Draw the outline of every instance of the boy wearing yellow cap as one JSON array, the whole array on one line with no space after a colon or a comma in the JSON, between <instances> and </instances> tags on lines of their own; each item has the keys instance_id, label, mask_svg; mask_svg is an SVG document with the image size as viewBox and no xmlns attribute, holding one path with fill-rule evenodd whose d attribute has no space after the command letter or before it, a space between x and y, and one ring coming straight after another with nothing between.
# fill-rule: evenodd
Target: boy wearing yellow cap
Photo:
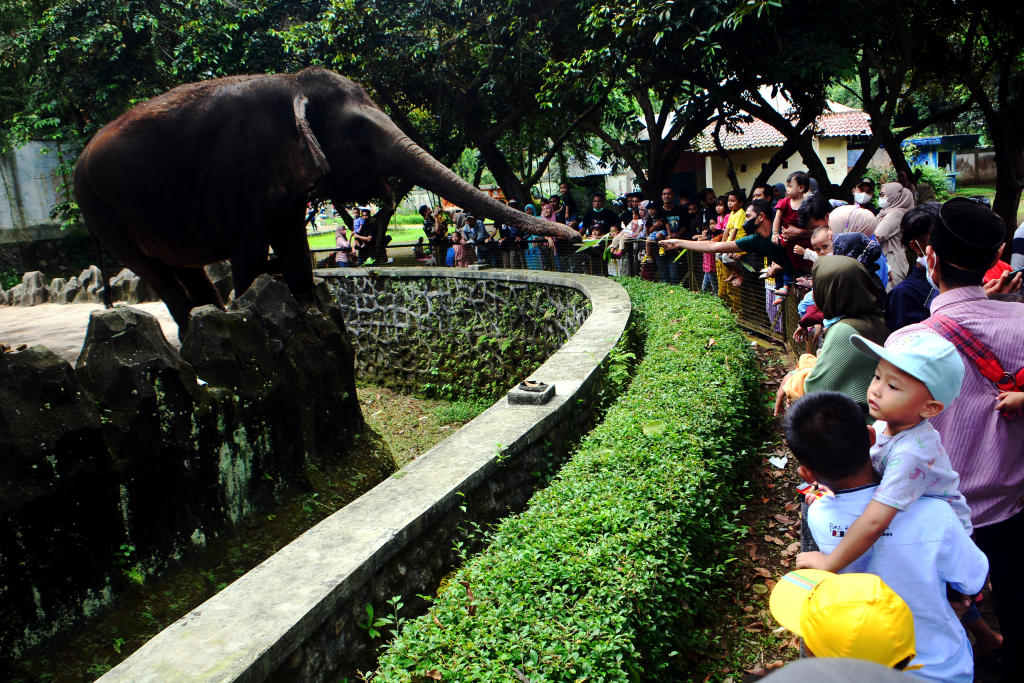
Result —
<instances>
[{"instance_id":1,"label":"boy wearing yellow cap","mask_svg":"<svg viewBox=\"0 0 1024 683\"><path fill-rule=\"evenodd\" d=\"M907 603L913 615L916 646L914 664L923 667L912 674L930 680L969 683L973 677L973 655L967 636L946 597L947 585L968 596L981 591L988 571L988 559L973 543L948 501L924 496L910 503L885 529L880 537L866 552L847 566L843 573L866 573L878 576ZM806 481L821 481L834 492L834 497L824 497L808 508L807 524L821 552L831 553L872 501L879 482L869 457L870 437L860 408L850 397L834 392L817 392L800 398L788 411L785 425L787 442L801 464L798 471Z\"/></svg>"},{"instance_id":2,"label":"boy wearing yellow cap","mask_svg":"<svg viewBox=\"0 0 1024 683\"><path fill-rule=\"evenodd\" d=\"M837 574L815 569L802 569L788 573L773 587L769 603L771 613L780 624L801 637L808 652L814 656L858 659L875 662L889 668L905 670L915 655L915 633L912 613L906 602L877 576L870 574Z\"/></svg>"}]
</instances>

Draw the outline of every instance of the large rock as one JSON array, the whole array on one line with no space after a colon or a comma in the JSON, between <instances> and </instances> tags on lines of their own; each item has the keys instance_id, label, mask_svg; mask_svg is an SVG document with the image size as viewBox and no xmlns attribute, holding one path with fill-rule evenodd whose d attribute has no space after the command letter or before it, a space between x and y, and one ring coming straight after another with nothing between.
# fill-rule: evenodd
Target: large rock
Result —
<instances>
[{"instance_id":1,"label":"large rock","mask_svg":"<svg viewBox=\"0 0 1024 683\"><path fill-rule=\"evenodd\" d=\"M73 300L73 303L103 303L103 292L104 284L103 274L97 266L91 265L88 269L84 270L78 277L78 283L80 287Z\"/></svg>"},{"instance_id":2,"label":"large rock","mask_svg":"<svg viewBox=\"0 0 1024 683\"><path fill-rule=\"evenodd\" d=\"M67 285L67 279L58 277L53 279L48 287L48 300L52 303L60 303L59 298L61 290Z\"/></svg>"},{"instance_id":3,"label":"large rock","mask_svg":"<svg viewBox=\"0 0 1024 683\"><path fill-rule=\"evenodd\" d=\"M111 290L112 301L127 301L130 289L131 281L138 278L130 269L124 268L109 281L109 285Z\"/></svg>"},{"instance_id":4,"label":"large rock","mask_svg":"<svg viewBox=\"0 0 1024 683\"><path fill-rule=\"evenodd\" d=\"M127 303L132 304L159 300L159 297L149 284L145 280L135 275L130 282L126 299Z\"/></svg>"},{"instance_id":5,"label":"large rock","mask_svg":"<svg viewBox=\"0 0 1024 683\"><path fill-rule=\"evenodd\" d=\"M29 640L51 633L54 623L70 624L98 605L99 597L123 589L125 564L144 573L159 571L201 539L213 537L297 489L308 489L310 475L346 466L346 455L362 422L354 384L353 354L338 307L321 284L307 303L296 301L285 285L263 275L229 312L210 306L196 309L180 355L167 343L154 316L125 306L93 312L76 370L41 346L16 354L0 354L0 599L5 615L0 622L0 651L17 653ZM95 286L98 268L83 274ZM130 561L125 558L124 546L133 548Z\"/></svg>"},{"instance_id":6,"label":"large rock","mask_svg":"<svg viewBox=\"0 0 1024 683\"><path fill-rule=\"evenodd\" d=\"M79 281L77 276L73 276L68 280L60 290L56 298L55 303L64 304L72 303L77 295L81 288Z\"/></svg>"},{"instance_id":7,"label":"large rock","mask_svg":"<svg viewBox=\"0 0 1024 683\"><path fill-rule=\"evenodd\" d=\"M220 294L223 302L228 303L232 297L233 289L233 280L230 262L226 261L222 261L205 266L206 273Z\"/></svg>"},{"instance_id":8,"label":"large rock","mask_svg":"<svg viewBox=\"0 0 1024 683\"><path fill-rule=\"evenodd\" d=\"M84 343L76 365L76 372L83 384L106 410L134 414L140 412L142 403L156 400L157 392L182 392L191 400L198 390L195 373L191 366L183 360L165 338L156 317L146 312L126 306L117 306L110 309L101 309L91 313Z\"/></svg>"},{"instance_id":9,"label":"large rock","mask_svg":"<svg viewBox=\"0 0 1024 683\"><path fill-rule=\"evenodd\" d=\"M24 274L21 283L11 290L12 301L12 305L21 306L32 306L47 302L49 297L49 292L43 274L39 271L33 271Z\"/></svg>"},{"instance_id":10,"label":"large rock","mask_svg":"<svg viewBox=\"0 0 1024 683\"><path fill-rule=\"evenodd\" d=\"M305 443L306 455L316 461L329 461L347 437L331 424L336 420L351 421L358 427L363 423L356 395L354 376L354 350L348 338L340 310L321 281L307 303L298 302L285 284L267 275L260 275L242 296L235 300L226 312L207 305L193 311L188 332L182 342L181 355L195 368L197 375L212 386L224 387L248 402L252 410L272 416L271 431L284 459L300 457L298 453L284 454L293 450L292 444Z\"/></svg>"},{"instance_id":11,"label":"large rock","mask_svg":"<svg viewBox=\"0 0 1024 683\"><path fill-rule=\"evenodd\" d=\"M0 454L0 510L10 510L46 494L55 493L63 482L67 484L84 469L92 471L106 467L109 463L96 404L81 388L70 365L45 347L36 346L17 353L0 353Z\"/></svg>"}]
</instances>

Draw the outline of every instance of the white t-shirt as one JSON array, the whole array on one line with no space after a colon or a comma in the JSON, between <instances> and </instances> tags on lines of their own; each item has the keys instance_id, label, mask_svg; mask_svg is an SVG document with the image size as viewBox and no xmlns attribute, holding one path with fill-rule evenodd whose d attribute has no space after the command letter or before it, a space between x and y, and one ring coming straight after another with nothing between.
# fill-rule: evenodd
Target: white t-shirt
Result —
<instances>
[{"instance_id":1,"label":"white t-shirt","mask_svg":"<svg viewBox=\"0 0 1024 683\"><path fill-rule=\"evenodd\" d=\"M951 507L969 535L972 531L971 512L964 496L959 490L959 476L952 468L949 457L942 445L940 436L927 419L893 436L885 436L886 421L877 421L874 425L876 443L870 450L872 464L876 472L881 475L881 481L873 497L877 501L899 510L905 510L909 505L922 496L938 498L946 501Z\"/></svg>"},{"instance_id":2,"label":"white t-shirt","mask_svg":"<svg viewBox=\"0 0 1024 683\"><path fill-rule=\"evenodd\" d=\"M974 594L982 589L988 570L988 560L969 537L948 503L937 499L922 497L898 514L883 534L867 552L844 569L842 573L870 573L876 575L905 600L913 613L917 654L912 663L924 668L906 672L927 680L970 683L973 677L973 653L965 631L946 599L946 584L965 594ZM835 498L821 498L808 509L808 526L821 552L830 553L835 549L850 526L862 514L874 495L877 485L837 492Z\"/></svg>"}]
</instances>

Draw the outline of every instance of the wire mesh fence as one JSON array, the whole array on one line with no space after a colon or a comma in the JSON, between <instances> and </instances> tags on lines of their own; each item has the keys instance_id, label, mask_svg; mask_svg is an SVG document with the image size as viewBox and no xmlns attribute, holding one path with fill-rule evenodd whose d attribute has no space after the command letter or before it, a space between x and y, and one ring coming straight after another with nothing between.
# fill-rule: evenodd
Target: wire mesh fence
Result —
<instances>
[{"instance_id":1,"label":"wire mesh fence","mask_svg":"<svg viewBox=\"0 0 1024 683\"><path fill-rule=\"evenodd\" d=\"M798 303L808 290L798 287L775 306L777 281L773 278L761 279L760 272L766 265L765 258L755 254L746 254L736 269L742 274L737 285L726 282L727 267L718 260L696 252L667 252L642 240L625 240L619 256L612 255L605 242L590 247L562 240L550 242L543 238L532 238L505 249L495 242L478 245L466 245L462 262L472 267L526 269L605 276L639 277L652 281L659 281L720 297L744 328L785 345L796 354L805 351L805 345L792 340L799 323ZM366 250L359 257L375 266L443 266L456 267L454 250L447 241L421 243L389 244L386 249ZM313 267L335 267L335 249L312 250Z\"/></svg>"}]
</instances>

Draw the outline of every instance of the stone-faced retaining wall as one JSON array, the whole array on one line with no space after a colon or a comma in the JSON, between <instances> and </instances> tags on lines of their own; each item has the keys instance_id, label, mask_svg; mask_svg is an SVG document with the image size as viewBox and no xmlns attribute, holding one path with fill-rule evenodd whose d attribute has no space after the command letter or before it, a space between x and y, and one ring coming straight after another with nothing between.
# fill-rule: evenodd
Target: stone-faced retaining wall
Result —
<instances>
[{"instance_id":1,"label":"stone-faced retaining wall","mask_svg":"<svg viewBox=\"0 0 1024 683\"><path fill-rule=\"evenodd\" d=\"M496 279L497 271L488 271L488 277L451 276L451 269L415 269L409 277L390 274L391 268L376 277L350 276L346 269L332 270L329 285L341 306L355 348L358 375L405 392L456 398L481 398L494 400L565 343L590 314L590 302L576 289L526 281Z\"/></svg>"},{"instance_id":2,"label":"stone-faced retaining wall","mask_svg":"<svg viewBox=\"0 0 1024 683\"><path fill-rule=\"evenodd\" d=\"M42 346L0 356L0 602L3 606L0 654L17 657L21 649L98 610L127 584L160 569L183 550L201 545L250 513L262 510L298 486L307 487L306 466L338 467L362 423L354 385L353 354L339 309L321 284L315 306L301 307L284 284L262 275L228 312L209 307L195 310L180 353L167 343L154 316L126 307L94 312L76 369ZM394 469L390 461L381 465L381 478Z\"/></svg>"},{"instance_id":3,"label":"stone-faced retaining wall","mask_svg":"<svg viewBox=\"0 0 1024 683\"><path fill-rule=\"evenodd\" d=\"M520 509L535 489L551 475L574 441L590 428L603 368L625 329L631 311L628 295L615 281L590 276L504 271L430 271L426 269L384 269L373 275L405 281L444 275L471 281L491 280L509 284L529 283L534 297L538 288L575 290L588 299L592 312L568 342L530 374L524 367L520 375L556 385L556 396L542 406L511 405L503 398L449 438L340 511L331 516L158 635L100 680L111 681L216 680L225 681L296 680L313 681L336 680L372 665L380 639L372 639L364 627L369 603L378 617L389 612L386 600L399 595L405 604L402 617L423 611L424 604L417 594L431 594L459 557L453 546L470 547L474 530L510 510ZM368 277L364 271L319 271L322 276L362 279ZM336 282L335 291L350 284Z\"/></svg>"}]
</instances>

